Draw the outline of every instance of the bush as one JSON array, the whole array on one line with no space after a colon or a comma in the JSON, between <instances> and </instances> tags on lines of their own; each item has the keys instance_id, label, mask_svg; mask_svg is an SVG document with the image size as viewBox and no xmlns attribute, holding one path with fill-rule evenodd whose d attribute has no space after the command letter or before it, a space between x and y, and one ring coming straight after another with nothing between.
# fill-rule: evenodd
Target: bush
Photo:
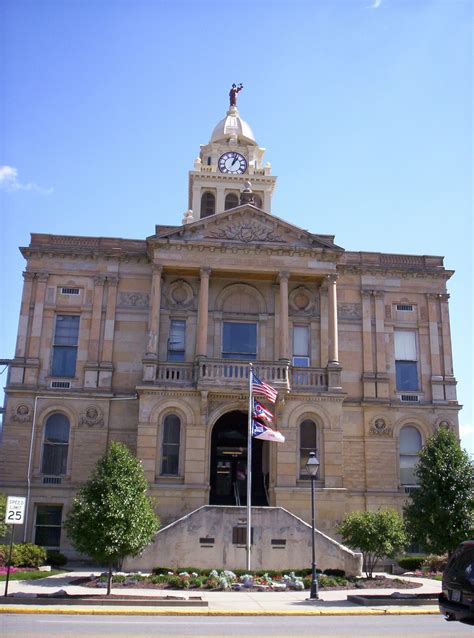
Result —
<instances>
[{"instance_id":1,"label":"bush","mask_svg":"<svg viewBox=\"0 0 474 638\"><path fill-rule=\"evenodd\" d=\"M38 567L44 565L46 561L46 549L28 542L23 544L17 544L13 545L12 550L11 566L20 567ZM4 565L7 562L9 553L9 547L4 545L0 547L0 562L3 556Z\"/></svg>"},{"instance_id":2,"label":"bush","mask_svg":"<svg viewBox=\"0 0 474 638\"><path fill-rule=\"evenodd\" d=\"M345 570L334 568L335 569L328 568L330 569L325 569L323 572L324 575L329 576L333 576L338 577L345 578L346 574Z\"/></svg>"},{"instance_id":3,"label":"bush","mask_svg":"<svg viewBox=\"0 0 474 638\"><path fill-rule=\"evenodd\" d=\"M68 560L66 556L60 552L56 550L47 550L47 559L46 557L47 564L53 567L61 567L66 564Z\"/></svg>"},{"instance_id":4,"label":"bush","mask_svg":"<svg viewBox=\"0 0 474 638\"><path fill-rule=\"evenodd\" d=\"M169 579L169 576L165 574L156 574L158 575L153 575L151 578L151 582L154 584L163 585L167 584Z\"/></svg>"},{"instance_id":5,"label":"bush","mask_svg":"<svg viewBox=\"0 0 474 638\"><path fill-rule=\"evenodd\" d=\"M417 555L413 555L409 556L405 555L397 558L397 562L400 567L405 570L410 571L414 571L420 569L425 559L425 556Z\"/></svg>"},{"instance_id":6,"label":"bush","mask_svg":"<svg viewBox=\"0 0 474 638\"><path fill-rule=\"evenodd\" d=\"M156 567L152 569L152 574L155 575L166 575L170 572L174 573L175 569L168 567Z\"/></svg>"},{"instance_id":7,"label":"bush","mask_svg":"<svg viewBox=\"0 0 474 638\"><path fill-rule=\"evenodd\" d=\"M448 560L448 554L438 555L432 555L425 556L422 566L422 570L430 572L442 572L446 567Z\"/></svg>"}]
</instances>

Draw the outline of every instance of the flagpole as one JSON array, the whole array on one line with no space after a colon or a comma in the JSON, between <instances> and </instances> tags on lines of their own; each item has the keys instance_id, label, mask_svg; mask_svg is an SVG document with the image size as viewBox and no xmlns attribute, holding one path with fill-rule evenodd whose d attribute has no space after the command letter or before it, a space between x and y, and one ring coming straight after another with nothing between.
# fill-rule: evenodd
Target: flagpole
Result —
<instances>
[{"instance_id":1,"label":"flagpole","mask_svg":"<svg viewBox=\"0 0 474 638\"><path fill-rule=\"evenodd\" d=\"M249 363L249 393L248 416L248 429L247 452L247 524L246 547L246 552L247 564L246 569L250 572L251 562L251 497L252 475L252 424L253 402L253 368L252 363Z\"/></svg>"}]
</instances>

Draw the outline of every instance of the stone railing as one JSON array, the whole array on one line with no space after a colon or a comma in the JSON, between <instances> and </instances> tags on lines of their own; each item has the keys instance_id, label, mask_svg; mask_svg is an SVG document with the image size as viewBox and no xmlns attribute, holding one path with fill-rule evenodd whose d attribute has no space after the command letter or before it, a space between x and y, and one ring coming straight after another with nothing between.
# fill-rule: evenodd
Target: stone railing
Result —
<instances>
[{"instance_id":1,"label":"stone railing","mask_svg":"<svg viewBox=\"0 0 474 638\"><path fill-rule=\"evenodd\" d=\"M216 359L202 359L197 363L159 363L156 367L155 384L160 386L187 387L194 386L198 388L225 387L238 388L245 392L248 385L249 367L248 362L232 360ZM328 389L328 378L327 371L322 368L296 368L284 362L260 362L253 363L254 373L262 380L273 386L278 390L299 391L311 390L324 391Z\"/></svg>"},{"instance_id":2,"label":"stone railing","mask_svg":"<svg viewBox=\"0 0 474 638\"><path fill-rule=\"evenodd\" d=\"M244 388L248 385L249 369L248 362L231 360L215 359L206 359L201 361L197 365L197 379L198 386L202 387L212 385L224 386L227 385L238 386ZM289 389L289 367L287 363L264 362L254 362L253 367L254 373L262 380L278 388Z\"/></svg>"}]
</instances>

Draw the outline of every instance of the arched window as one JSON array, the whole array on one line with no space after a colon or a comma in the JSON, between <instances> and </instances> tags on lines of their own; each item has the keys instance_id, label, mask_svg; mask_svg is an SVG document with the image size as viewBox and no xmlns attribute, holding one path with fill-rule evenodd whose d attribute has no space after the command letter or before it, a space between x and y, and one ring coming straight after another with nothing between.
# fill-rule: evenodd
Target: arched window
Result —
<instances>
[{"instance_id":1,"label":"arched window","mask_svg":"<svg viewBox=\"0 0 474 638\"><path fill-rule=\"evenodd\" d=\"M310 452L314 452L318 453L317 436L317 427L315 422L309 419L305 419L300 426L300 438L299 471L299 479L309 479L310 477L306 469L306 463L309 457Z\"/></svg>"},{"instance_id":2,"label":"arched window","mask_svg":"<svg viewBox=\"0 0 474 638\"><path fill-rule=\"evenodd\" d=\"M400 432L399 444L400 458L400 480L402 485L418 485L418 479L415 474L415 468L418 462L420 452L422 445L422 441L420 433L416 427L408 425L403 427Z\"/></svg>"},{"instance_id":3,"label":"arched window","mask_svg":"<svg viewBox=\"0 0 474 638\"><path fill-rule=\"evenodd\" d=\"M201 199L201 218L203 218L215 214L215 197L213 193L209 192L203 192Z\"/></svg>"},{"instance_id":4,"label":"arched window","mask_svg":"<svg viewBox=\"0 0 474 638\"><path fill-rule=\"evenodd\" d=\"M181 425L180 418L176 415L172 414L165 417L163 427L161 465L161 475L179 475L179 461L180 443Z\"/></svg>"},{"instance_id":5,"label":"arched window","mask_svg":"<svg viewBox=\"0 0 474 638\"><path fill-rule=\"evenodd\" d=\"M260 196L260 195L254 193L254 202L256 207L262 209L262 199Z\"/></svg>"},{"instance_id":6,"label":"arched window","mask_svg":"<svg viewBox=\"0 0 474 638\"><path fill-rule=\"evenodd\" d=\"M46 475L53 476L66 475L70 427L68 418L64 414L56 413L48 417L45 427L43 443L43 448L41 472Z\"/></svg>"},{"instance_id":7,"label":"arched window","mask_svg":"<svg viewBox=\"0 0 474 638\"><path fill-rule=\"evenodd\" d=\"M239 200L237 195L233 193L230 193L226 195L225 202L225 210L228 210L237 207L239 204Z\"/></svg>"}]
</instances>

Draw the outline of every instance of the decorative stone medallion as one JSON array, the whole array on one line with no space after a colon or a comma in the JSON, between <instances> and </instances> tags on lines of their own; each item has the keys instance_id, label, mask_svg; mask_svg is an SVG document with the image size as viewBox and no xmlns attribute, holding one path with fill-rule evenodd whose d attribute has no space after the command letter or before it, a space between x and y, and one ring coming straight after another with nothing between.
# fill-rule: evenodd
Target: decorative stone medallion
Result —
<instances>
[{"instance_id":1,"label":"decorative stone medallion","mask_svg":"<svg viewBox=\"0 0 474 638\"><path fill-rule=\"evenodd\" d=\"M85 414L79 418L79 425L86 425L90 427L97 426L101 427L104 425L104 421L102 413L97 407L93 406L89 406L86 410Z\"/></svg>"},{"instance_id":2,"label":"decorative stone medallion","mask_svg":"<svg viewBox=\"0 0 474 638\"><path fill-rule=\"evenodd\" d=\"M383 436L392 436L393 432L392 428L387 427L385 420L381 418L377 418L369 430L370 435Z\"/></svg>"},{"instance_id":3,"label":"decorative stone medallion","mask_svg":"<svg viewBox=\"0 0 474 638\"><path fill-rule=\"evenodd\" d=\"M316 306L313 293L309 289L304 286L299 286L292 290L289 295L289 304L291 309L298 314L313 314Z\"/></svg>"},{"instance_id":4,"label":"decorative stone medallion","mask_svg":"<svg viewBox=\"0 0 474 638\"><path fill-rule=\"evenodd\" d=\"M31 407L26 404L21 404L17 406L17 407L15 412L12 417L12 421L20 423L30 422L32 418L31 411Z\"/></svg>"},{"instance_id":5,"label":"decorative stone medallion","mask_svg":"<svg viewBox=\"0 0 474 638\"><path fill-rule=\"evenodd\" d=\"M179 308L189 308L193 307L195 298L194 290L189 283L182 279L180 279L171 283L166 293L166 296L169 306Z\"/></svg>"},{"instance_id":6,"label":"decorative stone medallion","mask_svg":"<svg viewBox=\"0 0 474 638\"><path fill-rule=\"evenodd\" d=\"M275 242L280 243L284 242L282 236L275 233L273 229L269 229L254 222L252 223L242 223L230 224L227 226L211 232L208 236L209 238L234 240L244 242L246 243L254 241L259 242Z\"/></svg>"}]
</instances>

